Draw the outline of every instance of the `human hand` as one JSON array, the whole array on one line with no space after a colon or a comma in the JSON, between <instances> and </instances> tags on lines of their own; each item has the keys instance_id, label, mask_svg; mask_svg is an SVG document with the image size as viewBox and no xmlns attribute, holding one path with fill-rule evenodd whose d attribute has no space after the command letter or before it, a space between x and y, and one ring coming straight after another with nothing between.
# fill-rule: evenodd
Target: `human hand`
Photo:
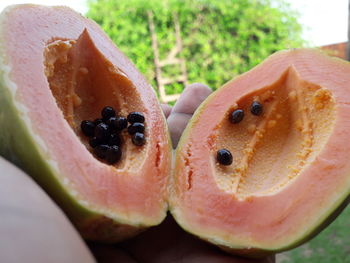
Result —
<instances>
[{"instance_id":1,"label":"human hand","mask_svg":"<svg viewBox=\"0 0 350 263\"><path fill-rule=\"evenodd\" d=\"M185 262L192 263L197 262L204 263L208 262L223 263L251 263L274 262L274 257L267 258L260 260L251 260L232 256L207 243L196 238L182 230L169 215L161 225L152 228L131 240L115 245L106 245L89 242L90 252L75 230L62 212L30 178L0 158L0 164L3 169L0 175L0 262L48 262L52 263L59 262L93 262L92 253L98 261L110 263L115 262L134 262L150 263ZM166 105L161 105L167 118L172 140L175 148L182 133L193 113L199 105L212 91L203 84L192 84L187 87L173 108Z\"/></svg>"}]
</instances>

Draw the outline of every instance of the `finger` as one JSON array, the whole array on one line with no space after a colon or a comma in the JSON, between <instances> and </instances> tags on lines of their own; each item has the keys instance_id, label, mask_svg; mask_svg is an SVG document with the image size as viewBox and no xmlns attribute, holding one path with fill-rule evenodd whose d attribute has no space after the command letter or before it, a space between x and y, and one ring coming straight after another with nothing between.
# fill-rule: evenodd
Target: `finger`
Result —
<instances>
[{"instance_id":1,"label":"finger","mask_svg":"<svg viewBox=\"0 0 350 263\"><path fill-rule=\"evenodd\" d=\"M173 146L175 148L176 148L179 140L183 132L183 131L187 125L188 121L191 119L192 115L183 113L171 113L167 120L168 122L169 129Z\"/></svg>"},{"instance_id":2,"label":"finger","mask_svg":"<svg viewBox=\"0 0 350 263\"><path fill-rule=\"evenodd\" d=\"M179 140L189 120L191 119L192 115L197 108L206 98L211 93L211 89L207 86L203 84L198 83L194 83L186 87L178 100L172 110L168 118L168 123L169 129L171 136L173 147L176 148Z\"/></svg>"},{"instance_id":3,"label":"finger","mask_svg":"<svg viewBox=\"0 0 350 263\"><path fill-rule=\"evenodd\" d=\"M166 118L168 118L169 114L170 115L172 108L170 105L166 104L161 104L161 107Z\"/></svg>"},{"instance_id":4,"label":"finger","mask_svg":"<svg viewBox=\"0 0 350 263\"><path fill-rule=\"evenodd\" d=\"M65 216L46 194L43 190L38 187L29 177L13 165L1 158L0 159L0 248L1 262L94 262L94 259L79 235Z\"/></svg>"},{"instance_id":5,"label":"finger","mask_svg":"<svg viewBox=\"0 0 350 263\"><path fill-rule=\"evenodd\" d=\"M171 113L183 113L192 115L199 105L211 94L212 90L207 86L203 84L199 83L194 83L189 85L184 89L184 90L174 106Z\"/></svg>"}]
</instances>

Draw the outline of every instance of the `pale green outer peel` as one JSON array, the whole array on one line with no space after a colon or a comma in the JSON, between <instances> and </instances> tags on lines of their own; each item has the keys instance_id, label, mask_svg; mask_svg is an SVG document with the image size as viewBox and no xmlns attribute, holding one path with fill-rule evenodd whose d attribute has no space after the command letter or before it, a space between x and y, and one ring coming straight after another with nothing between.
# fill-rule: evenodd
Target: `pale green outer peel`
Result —
<instances>
[{"instance_id":1,"label":"pale green outer peel","mask_svg":"<svg viewBox=\"0 0 350 263\"><path fill-rule=\"evenodd\" d=\"M220 237L209 235L197 227L196 229L188 222L184 219L181 211L178 207L176 197L172 188L175 178L176 163L180 157L181 152L183 151L182 146L185 145L189 138L192 128L201 117L202 112L215 96L224 89L227 84L226 84L219 89L215 91L198 107L183 133L177 147L175 154L174 170L172 174L171 183L169 187L169 210L179 225L186 231L214 244L219 246L223 250L248 257L257 258L271 254L288 250L296 247L306 242L315 236L332 222L343 210L347 205L350 200L350 179L348 182L344 182L348 190L343 192L332 200L332 205L325 211L321 211L320 216L313 226L313 227L305 230L302 234L297 236L292 240L289 235L285 243L281 243L279 247L257 247L253 246L249 247L245 246L239 246L239 244L234 244ZM349 65L349 62L333 57L331 59L336 63L341 63ZM279 56L280 54L289 51L279 51L271 56ZM244 73L236 78L241 78L246 74ZM323 52L315 50L312 52L317 52L321 53ZM350 175L350 170L346 173ZM261 64L257 66L260 67Z\"/></svg>"}]
</instances>

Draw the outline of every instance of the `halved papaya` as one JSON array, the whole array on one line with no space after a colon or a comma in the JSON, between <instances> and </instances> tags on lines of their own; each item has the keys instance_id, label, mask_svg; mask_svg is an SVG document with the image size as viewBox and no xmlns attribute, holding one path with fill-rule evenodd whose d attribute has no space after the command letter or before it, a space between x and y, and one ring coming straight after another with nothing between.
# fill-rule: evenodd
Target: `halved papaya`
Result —
<instances>
[{"instance_id":1,"label":"halved papaya","mask_svg":"<svg viewBox=\"0 0 350 263\"><path fill-rule=\"evenodd\" d=\"M132 64L115 46L96 24L66 7L47 7L32 5L20 5L7 8L0 16L0 121L2 128L0 135L0 153L16 162L39 182L62 207L85 238L106 241L118 241L132 236L146 228L160 223L166 215L168 197L171 211L177 221L184 229L229 251L249 256L257 256L291 248L309 239L329 223L343 208L350 193L350 164L347 160L350 144L347 139L350 123L350 90L347 86L350 79L350 65L343 61L328 57L315 50L301 49L278 52L254 69L231 81L211 95L199 108L184 132L176 153L175 168L167 191L167 180L171 166L171 145L165 121L153 90ZM119 156L105 157L102 145L108 148L112 137L119 142ZM123 125L110 118L124 117ZM125 119L128 114L130 124L127 132ZM96 137L109 135L108 142ZM100 149L96 151L96 139Z\"/></svg>"},{"instance_id":2,"label":"halved papaya","mask_svg":"<svg viewBox=\"0 0 350 263\"><path fill-rule=\"evenodd\" d=\"M278 52L250 71L232 80L208 97L197 110L183 134L176 152L175 168L170 187L170 209L177 222L186 230L229 251L243 255L255 257L292 248L306 241L330 223L346 204L350 191L350 163L347 156L350 151L350 142L348 138L350 129L350 64L342 60L329 57L316 50L308 49L294 49Z\"/></svg>"},{"instance_id":3,"label":"halved papaya","mask_svg":"<svg viewBox=\"0 0 350 263\"><path fill-rule=\"evenodd\" d=\"M33 5L18 5L9 7L1 13L0 44L0 122L2 128L0 134L0 149L2 154L18 164L38 181L62 207L85 238L97 240L116 241L132 236L146 228L160 223L164 219L167 210L166 189L168 176L171 166L171 145L164 116L152 88L134 66L115 46L96 23L65 7L49 7ZM112 131L122 146L110 145L101 136L99 144L108 148L108 153L112 154L114 149L118 153L106 161L102 153L94 150L83 123L97 119L114 116L116 111L116 116L125 118L121 129L104 125L112 137ZM139 132L135 139L124 129L126 117L132 112L137 112L129 116L130 127L129 133ZM98 125L95 121L92 133L101 134L96 131ZM108 122L112 123L112 119L104 119L104 123ZM132 123L139 121L135 128Z\"/></svg>"}]
</instances>

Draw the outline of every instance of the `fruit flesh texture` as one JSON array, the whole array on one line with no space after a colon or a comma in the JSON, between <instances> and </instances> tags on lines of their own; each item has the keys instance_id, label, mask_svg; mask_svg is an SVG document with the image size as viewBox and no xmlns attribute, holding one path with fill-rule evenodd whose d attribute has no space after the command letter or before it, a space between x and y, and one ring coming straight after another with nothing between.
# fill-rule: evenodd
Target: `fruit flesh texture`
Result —
<instances>
[{"instance_id":1,"label":"fruit flesh texture","mask_svg":"<svg viewBox=\"0 0 350 263\"><path fill-rule=\"evenodd\" d=\"M347 160L347 153L350 149L350 144L347 138L347 130L350 126L348 105L350 101L348 86L350 67L347 63L329 58L312 50L293 50L276 53L260 66L230 82L213 94L203 103L186 129L177 150L174 176L172 180L170 204L171 210L179 224L187 230L226 249L253 255L259 251L280 251L297 245L314 233L347 197L350 191L350 165ZM219 166L215 160L215 150L225 147L231 151L235 160L232 165L227 167ZM231 124L228 120L228 114L237 107L242 107L247 110L245 118L240 124ZM248 111L250 104L255 99L261 100L265 110L262 116L252 116Z\"/></svg>"},{"instance_id":2,"label":"fruit flesh texture","mask_svg":"<svg viewBox=\"0 0 350 263\"><path fill-rule=\"evenodd\" d=\"M47 168L45 174L37 174L34 167L30 164L26 167L36 179L46 185L56 184L58 190L53 192L55 199L70 210L77 210L76 222L91 239L103 239L118 240L133 234L139 228L157 224L164 218L166 210L166 187L167 175L170 168L170 146L164 119L153 91L136 69L93 22L84 18L70 9L63 7L46 7L31 5L20 5L7 8L2 15L2 27L1 32L2 68L9 70L1 77L10 79L5 83L1 87L11 89L11 97L14 101L7 114L21 115L19 122L23 129L20 137L33 147L32 152L38 151L35 159ZM105 105L114 106L123 113L137 110L146 114L148 142L140 149L128 142L125 147L123 160L115 166L110 166L97 161L87 148L88 142L81 133L77 124L81 120L97 116ZM27 154L10 146L6 150L20 158ZM28 154L22 162L27 163Z\"/></svg>"},{"instance_id":3,"label":"fruit flesh texture","mask_svg":"<svg viewBox=\"0 0 350 263\"><path fill-rule=\"evenodd\" d=\"M218 186L223 190L234 194L240 199L253 195L260 195L273 194L281 190L290 183L297 176L307 163L317 155L323 147L331 133L334 122L334 101L329 91L319 86L300 80L295 71L291 69L287 74L283 75L278 82L255 93L249 94L237 101L237 107L244 109L247 113L244 120L238 125L232 125L225 116L218 125L218 130L212 134L215 139L217 147L231 149L231 153L235 156L233 164L229 167L224 167L212 162L212 165L216 169L214 175ZM261 102L264 108L264 114L258 117L248 113L252 100Z\"/></svg>"},{"instance_id":4,"label":"fruit flesh texture","mask_svg":"<svg viewBox=\"0 0 350 263\"><path fill-rule=\"evenodd\" d=\"M83 120L90 119L97 119L101 114L101 109L108 105L117 110L117 114L125 116L134 109L138 109L141 111L147 110L142 106L142 102L138 96L138 92L124 73L113 67L96 49L91 40L87 31L84 31L77 41L65 41L59 40L49 44L45 50L44 54L45 58L45 71L53 95L66 120L85 146L90 150L88 137L83 135L80 128L80 124ZM145 155L142 155L142 149L133 146L129 137L124 132L122 134L125 143L123 146L123 158L115 165L118 169L137 170L145 160Z\"/></svg>"}]
</instances>

